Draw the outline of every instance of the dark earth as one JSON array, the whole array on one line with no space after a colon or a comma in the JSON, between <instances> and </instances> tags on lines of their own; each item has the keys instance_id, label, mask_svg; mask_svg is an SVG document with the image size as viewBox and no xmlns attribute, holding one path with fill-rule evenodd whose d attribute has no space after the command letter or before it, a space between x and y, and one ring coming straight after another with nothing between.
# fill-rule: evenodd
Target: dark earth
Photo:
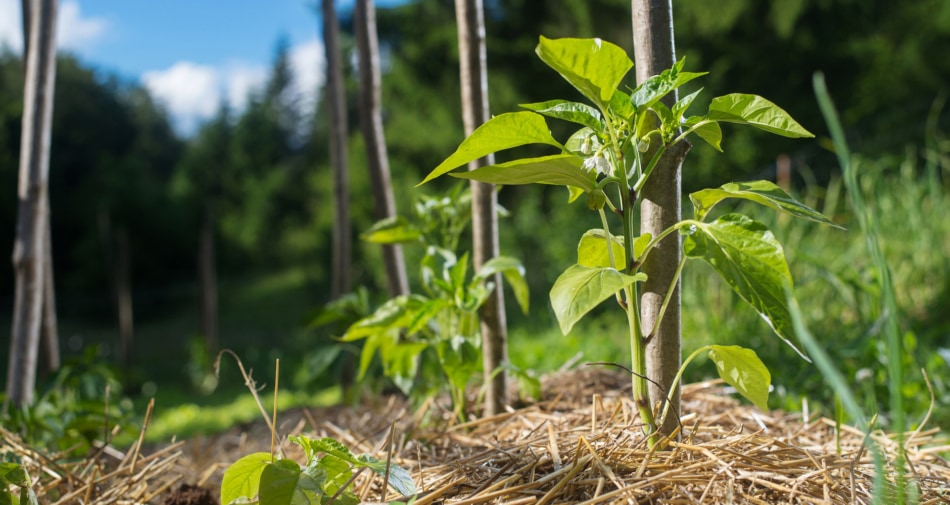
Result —
<instances>
[{"instance_id":1,"label":"dark earth","mask_svg":"<svg viewBox=\"0 0 950 505\"><path fill-rule=\"evenodd\" d=\"M164 505L219 505L219 502L215 495L214 491L202 487L186 484L182 484L178 489L165 496Z\"/></svg>"}]
</instances>

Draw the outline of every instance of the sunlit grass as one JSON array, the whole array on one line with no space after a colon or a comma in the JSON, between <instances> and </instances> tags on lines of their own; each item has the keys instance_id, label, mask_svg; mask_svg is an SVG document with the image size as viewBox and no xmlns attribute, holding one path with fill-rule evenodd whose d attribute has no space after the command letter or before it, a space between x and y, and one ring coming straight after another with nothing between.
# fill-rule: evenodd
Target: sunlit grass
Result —
<instances>
[{"instance_id":1,"label":"sunlit grass","mask_svg":"<svg viewBox=\"0 0 950 505\"><path fill-rule=\"evenodd\" d=\"M231 402L218 405L201 405L191 402L186 402L173 405L156 405L147 429L145 440L150 443L163 443L175 439L179 440L201 434L205 435L224 431L238 424L262 419L262 415L253 397L249 392L236 397ZM314 407L336 404L341 400L340 388L331 388L314 393L298 392L282 390L278 396L278 411L301 406ZM121 447L128 446L136 440L132 433L124 433L114 442ZM272 393L261 393L262 401L269 413L272 406Z\"/></svg>"},{"instance_id":2,"label":"sunlit grass","mask_svg":"<svg viewBox=\"0 0 950 505\"><path fill-rule=\"evenodd\" d=\"M902 387L908 421L919 422L931 400L919 370L924 367L935 381L938 407L931 423L946 425L950 420L947 402L950 397L950 384L942 377L948 363L938 350L945 346L950 323L944 309L950 299L950 234L950 199L942 182L950 170L946 141L939 152L909 148L904 155L870 160L855 156L860 168L859 182L877 221L878 238L891 271L904 350L903 367L907 380ZM795 293L807 325L848 379L853 390L867 392L869 413L887 413L888 372L876 265L868 253L867 240L846 202L841 179L833 178L827 186L811 186L796 196L848 228L842 231L778 215L764 208L741 204L741 211L766 224L783 243L795 283ZM773 406L798 410L804 397L831 409L831 393L821 374L774 336L768 326L705 267L687 269L684 279L684 351L711 343L734 343L755 349L771 370L776 390Z\"/></svg>"},{"instance_id":3,"label":"sunlit grass","mask_svg":"<svg viewBox=\"0 0 950 505\"><path fill-rule=\"evenodd\" d=\"M514 364L523 369L532 369L541 372L556 370L570 364L575 366L590 362L614 362L628 366L629 343L625 340L627 336L624 318L608 317L615 314L608 313L594 318L588 318L578 323L573 331L567 336L563 336L555 323L548 327L530 328L526 326L514 326L509 329L509 353Z\"/></svg>"}]
</instances>

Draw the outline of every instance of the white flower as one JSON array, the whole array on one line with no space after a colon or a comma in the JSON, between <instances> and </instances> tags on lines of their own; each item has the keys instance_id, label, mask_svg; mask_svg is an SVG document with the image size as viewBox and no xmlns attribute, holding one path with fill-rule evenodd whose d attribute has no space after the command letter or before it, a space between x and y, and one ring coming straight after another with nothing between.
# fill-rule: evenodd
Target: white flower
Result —
<instances>
[{"instance_id":1,"label":"white flower","mask_svg":"<svg viewBox=\"0 0 950 505\"><path fill-rule=\"evenodd\" d=\"M610 164L602 154L598 153L588 158L584 161L583 168L589 172L597 172L597 173L609 176L612 171Z\"/></svg>"}]
</instances>

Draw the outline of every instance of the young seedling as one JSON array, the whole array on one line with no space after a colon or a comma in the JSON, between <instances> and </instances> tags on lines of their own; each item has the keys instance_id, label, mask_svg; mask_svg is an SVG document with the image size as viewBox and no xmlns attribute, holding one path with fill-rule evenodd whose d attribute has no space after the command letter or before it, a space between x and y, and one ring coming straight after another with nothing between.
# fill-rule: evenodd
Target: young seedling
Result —
<instances>
[{"instance_id":1,"label":"young seedling","mask_svg":"<svg viewBox=\"0 0 950 505\"><path fill-rule=\"evenodd\" d=\"M590 103L559 99L522 105L525 111L501 114L484 123L423 180L422 184L445 174L502 185L535 183L566 186L570 203L585 195L588 208L598 213L603 227L586 232L579 241L577 263L568 267L555 282L550 293L552 307L565 336L592 308L613 297L628 320L633 382L633 397L651 445L656 442L658 421L649 393L645 350L671 299L667 294L654 327L644 328L640 318L639 284L647 279L640 267L661 241L676 233L683 237L682 254L670 295L687 260L704 260L791 346L793 332L784 290L793 284L781 244L764 225L744 215L732 213L710 219L710 210L725 199L746 199L794 216L835 226L829 219L795 200L770 181L731 183L689 195L695 214L654 236L639 233L637 215L638 197L664 152L693 135L721 151L722 123L744 124L775 134L795 138L813 136L782 109L760 96L736 93L714 98L703 116L686 114L701 90L680 98L671 108L663 104L661 98L706 73L684 72L685 59L631 90L620 85L634 63L620 47L599 39L541 39L536 51L540 59L573 85ZM733 346L708 346L708 350L722 378L759 407L765 410L770 380L768 371L753 351ZM471 161L495 152L529 144L548 145L556 151L552 154L502 163L471 171L449 172ZM562 144L551 136L545 117L576 123L581 127ZM608 214L620 219L620 234L611 233ZM672 391L675 385L662 385Z\"/></svg>"},{"instance_id":2,"label":"young seedling","mask_svg":"<svg viewBox=\"0 0 950 505\"><path fill-rule=\"evenodd\" d=\"M21 464L10 462L0 462L0 504L38 505L37 497L32 488L32 481L26 469ZM18 492L11 490L11 487L20 489Z\"/></svg>"},{"instance_id":3,"label":"young seedling","mask_svg":"<svg viewBox=\"0 0 950 505\"><path fill-rule=\"evenodd\" d=\"M379 243L417 244L426 248L420 267L421 292L389 299L373 313L351 325L342 338L343 342L363 341L359 373L361 379L366 373L375 355L379 355L385 373L405 393L414 399L428 398L435 390L447 386L452 398L454 416L461 422L465 421L467 384L483 369L478 309L485 303L493 289L502 289L488 280L500 273L513 290L519 306L526 312L528 308L528 289L522 264L514 258L501 256L489 260L476 272L470 273L469 253L457 253L459 239L470 220L470 194L459 185L445 195L440 197L422 196L413 207L414 219L392 218L378 222L362 236L364 240ZM515 373L520 381L531 381L530 377Z\"/></svg>"},{"instance_id":4,"label":"young seedling","mask_svg":"<svg viewBox=\"0 0 950 505\"><path fill-rule=\"evenodd\" d=\"M278 457L275 452L277 391L277 382L275 377L274 405L273 418L269 417L258 395L255 382L245 370L239 358L230 350L220 352L215 365L216 375L219 368L221 356L226 352L236 360L243 377L271 431L271 452L259 452L246 455L234 462L224 473L221 485L221 500L222 504L243 503L258 503L262 505L286 505L328 503L347 505L360 504L360 499L348 489L358 473L368 468L383 477L387 485L406 497L412 497L418 494L409 472L388 460L381 461L369 455L356 456L343 444L331 438L312 439L304 435L288 437L290 440L304 449L307 459L306 465L302 466L292 459Z\"/></svg>"}]
</instances>

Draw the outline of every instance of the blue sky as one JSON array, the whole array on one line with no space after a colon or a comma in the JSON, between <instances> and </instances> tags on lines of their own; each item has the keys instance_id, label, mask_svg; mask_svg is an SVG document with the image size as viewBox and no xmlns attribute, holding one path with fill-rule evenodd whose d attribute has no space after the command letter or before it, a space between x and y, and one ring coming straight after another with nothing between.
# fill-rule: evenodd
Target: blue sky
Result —
<instances>
[{"instance_id":1,"label":"blue sky","mask_svg":"<svg viewBox=\"0 0 950 505\"><path fill-rule=\"evenodd\" d=\"M237 108L242 107L248 92L261 86L266 78L278 39L285 37L290 46L291 61L297 76L296 87L307 103L313 100L314 92L323 82L323 46L318 33L320 22L314 10L318 2L314 0L61 0L57 35L59 47L78 55L85 63L142 83L167 107L179 132L187 135L214 113L222 99ZM20 0L0 0L0 44L19 52L21 45ZM338 10L351 10L353 1L337 1ZM377 0L377 7L401 2L406 0Z\"/></svg>"}]
</instances>

